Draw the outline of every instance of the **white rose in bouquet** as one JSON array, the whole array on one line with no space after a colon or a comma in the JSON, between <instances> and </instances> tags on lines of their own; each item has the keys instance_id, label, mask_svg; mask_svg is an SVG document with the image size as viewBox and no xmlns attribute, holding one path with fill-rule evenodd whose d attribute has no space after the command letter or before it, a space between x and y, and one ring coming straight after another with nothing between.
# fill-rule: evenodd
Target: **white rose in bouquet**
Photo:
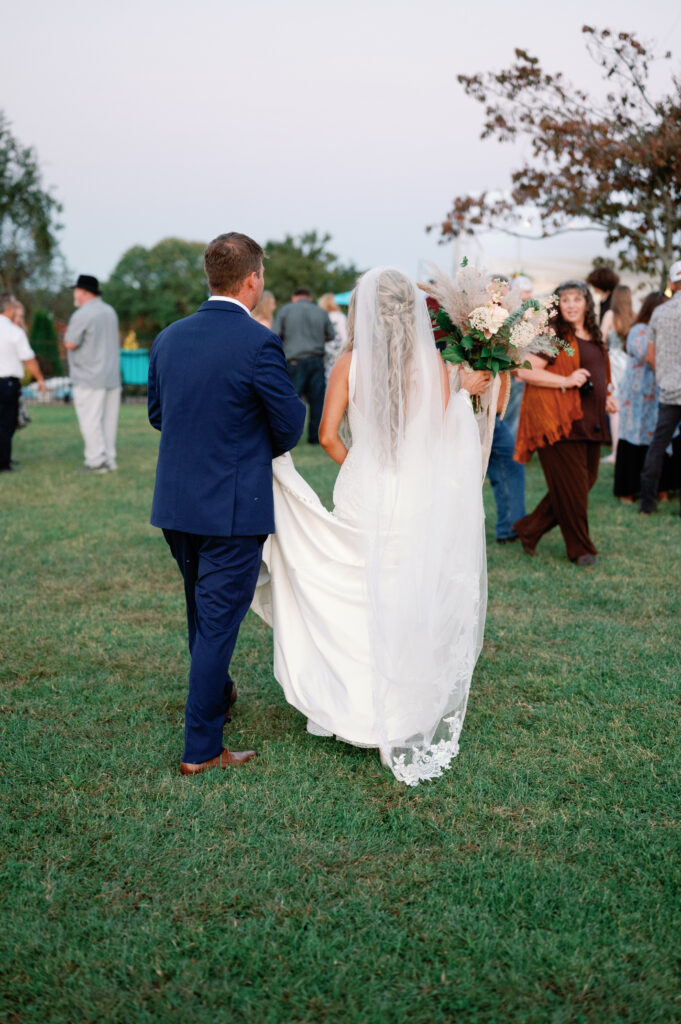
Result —
<instances>
[{"instance_id":1,"label":"white rose in bouquet","mask_svg":"<svg viewBox=\"0 0 681 1024\"><path fill-rule=\"evenodd\" d=\"M473 329L480 330L488 337L494 335L501 327L504 323L508 315L507 310L495 303L490 303L473 309L469 316L469 324Z\"/></svg>"}]
</instances>

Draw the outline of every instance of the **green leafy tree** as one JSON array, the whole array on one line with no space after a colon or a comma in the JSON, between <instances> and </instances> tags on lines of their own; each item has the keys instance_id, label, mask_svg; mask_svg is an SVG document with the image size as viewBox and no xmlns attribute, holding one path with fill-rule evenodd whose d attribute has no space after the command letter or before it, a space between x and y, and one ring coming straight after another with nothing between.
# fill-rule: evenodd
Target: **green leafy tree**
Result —
<instances>
[{"instance_id":1,"label":"green leafy tree","mask_svg":"<svg viewBox=\"0 0 681 1024\"><path fill-rule=\"evenodd\" d=\"M102 290L103 298L116 309L123 330L135 330L139 340L153 340L157 333L172 322L194 312L207 297L208 291L203 265L205 243L188 241L177 238L166 238L149 249L142 246L134 246L123 255Z\"/></svg>"},{"instance_id":2,"label":"green leafy tree","mask_svg":"<svg viewBox=\"0 0 681 1024\"><path fill-rule=\"evenodd\" d=\"M282 241L268 241L265 246L267 257L265 264L265 284L280 304L288 301L296 287L307 287L316 298L327 292L338 293L353 288L361 272L354 264L342 264L337 256L327 248L332 236L328 234L319 235L315 230L296 236L286 235Z\"/></svg>"},{"instance_id":3,"label":"green leafy tree","mask_svg":"<svg viewBox=\"0 0 681 1024\"><path fill-rule=\"evenodd\" d=\"M681 82L676 78L666 95L653 96L649 74L655 55L632 34L583 26L588 51L600 67L608 87L603 99L596 98L571 85L562 74L544 71L537 58L518 48L514 65L498 72L457 76L467 94L485 106L485 119L481 138L514 143L527 139L528 160L513 173L511 194L498 199L485 194L457 196L439 227L443 240L489 227L517 235L519 221L531 210L539 219L537 238L544 238L567 231L599 229L604 232L606 246L615 248L621 267L648 274L657 273L664 286L668 269L681 247Z\"/></svg>"},{"instance_id":4,"label":"green leafy tree","mask_svg":"<svg viewBox=\"0 0 681 1024\"><path fill-rule=\"evenodd\" d=\"M59 350L56 328L51 314L47 310L39 309L34 315L30 330L30 339L32 348L35 352L44 375L59 376L63 373Z\"/></svg>"},{"instance_id":5,"label":"green leafy tree","mask_svg":"<svg viewBox=\"0 0 681 1024\"><path fill-rule=\"evenodd\" d=\"M42 177L36 154L32 148L23 146L11 131L11 126L4 113L0 112L0 286L2 290L21 295L24 288L34 283L48 280L59 256L57 233L60 227L54 220L62 208L56 198L42 186Z\"/></svg>"}]
</instances>

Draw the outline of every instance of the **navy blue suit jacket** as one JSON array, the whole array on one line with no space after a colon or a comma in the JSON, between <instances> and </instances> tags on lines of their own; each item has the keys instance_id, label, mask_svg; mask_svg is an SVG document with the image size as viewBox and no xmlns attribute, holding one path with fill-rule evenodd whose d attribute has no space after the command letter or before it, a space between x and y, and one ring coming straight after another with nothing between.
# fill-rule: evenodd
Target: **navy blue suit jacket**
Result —
<instances>
[{"instance_id":1,"label":"navy blue suit jacket","mask_svg":"<svg viewBox=\"0 0 681 1024\"><path fill-rule=\"evenodd\" d=\"M236 303L217 300L204 302L197 313L170 325L158 335L151 349L148 386L149 421L161 434L151 518L153 526L208 536L250 536L274 532L271 459L295 447L303 428L306 410L291 385L279 337L253 319Z\"/></svg>"}]
</instances>

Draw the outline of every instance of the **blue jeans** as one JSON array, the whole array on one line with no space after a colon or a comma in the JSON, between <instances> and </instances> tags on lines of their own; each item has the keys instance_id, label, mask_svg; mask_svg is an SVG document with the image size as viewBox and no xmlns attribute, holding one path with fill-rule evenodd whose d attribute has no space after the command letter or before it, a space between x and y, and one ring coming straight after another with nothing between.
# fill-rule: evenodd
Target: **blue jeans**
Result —
<instances>
[{"instance_id":1,"label":"blue jeans","mask_svg":"<svg viewBox=\"0 0 681 1024\"><path fill-rule=\"evenodd\" d=\"M506 410L504 416L503 422L514 438L516 436L524 387L524 383L512 376L510 387L510 394Z\"/></svg>"},{"instance_id":2,"label":"blue jeans","mask_svg":"<svg viewBox=\"0 0 681 1024\"><path fill-rule=\"evenodd\" d=\"M504 422L497 415L487 474L491 483L497 511L496 532L496 539L514 538L513 523L525 516L525 467L513 460L514 442L513 436Z\"/></svg>"}]
</instances>

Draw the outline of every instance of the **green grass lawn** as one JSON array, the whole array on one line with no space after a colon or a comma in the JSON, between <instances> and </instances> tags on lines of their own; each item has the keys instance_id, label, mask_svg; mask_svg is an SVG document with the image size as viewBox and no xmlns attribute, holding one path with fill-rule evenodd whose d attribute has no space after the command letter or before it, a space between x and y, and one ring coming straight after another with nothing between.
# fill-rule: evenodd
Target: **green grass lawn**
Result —
<instances>
[{"instance_id":1,"label":"green grass lawn","mask_svg":"<svg viewBox=\"0 0 681 1024\"><path fill-rule=\"evenodd\" d=\"M147 426L143 405L122 409L118 473L84 478L74 472L83 455L74 412L67 407L34 409L32 424L14 438L20 473L0 475L1 607L0 1021L16 1024L279 1022L466 1024L681 1021L679 859L679 714L681 521L675 501L647 520L612 499L612 467L604 467L591 499L592 534L600 551L598 567L583 571L568 563L558 531L543 540L533 560L517 546L494 544L492 491L486 486L490 596L485 648L476 671L458 759L442 779L408 790L380 768L377 754L306 735L304 718L287 706L271 672L270 630L249 613L232 664L240 696L226 740L235 750L254 746L261 756L246 768L185 779L178 774L188 662L181 579L159 532L148 525L158 435ZM336 468L322 453L301 444L295 463L329 502ZM528 509L544 492L536 459L528 470Z\"/></svg>"}]
</instances>

